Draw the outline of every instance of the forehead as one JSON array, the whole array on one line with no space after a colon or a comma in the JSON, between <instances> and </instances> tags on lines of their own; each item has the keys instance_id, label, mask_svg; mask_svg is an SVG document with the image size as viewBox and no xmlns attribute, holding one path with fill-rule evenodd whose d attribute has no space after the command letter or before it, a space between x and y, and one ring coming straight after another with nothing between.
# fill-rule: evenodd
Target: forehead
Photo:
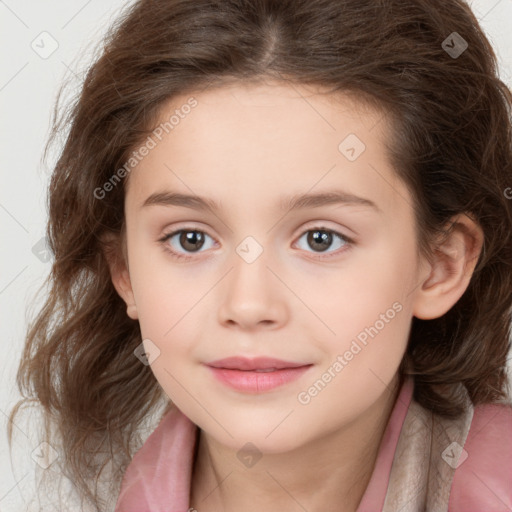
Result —
<instances>
[{"instance_id":1,"label":"forehead","mask_svg":"<svg viewBox=\"0 0 512 512\"><path fill-rule=\"evenodd\" d=\"M400 186L386 158L384 142L390 129L383 113L348 95L328 93L319 87L270 83L258 84L237 83L176 96L162 105L155 127L162 134L155 146L139 163L129 177L128 195L140 205L149 194L166 187L179 192L210 197L218 202L225 202L227 192L230 200L247 205L271 197L285 190L290 194L305 192L317 186L322 189L343 187L354 194L363 193L387 202ZM384 180L389 184L383 188Z\"/></svg>"},{"instance_id":2,"label":"forehead","mask_svg":"<svg viewBox=\"0 0 512 512\"><path fill-rule=\"evenodd\" d=\"M164 123L169 120L169 113L180 109L193 96L200 106L193 109L194 115L199 109L204 117L217 114L219 109L224 110L226 118L233 118L241 122L248 117L252 120L260 115L268 117L268 130L279 121L283 122L293 119L310 120L312 129L320 123L331 130L336 130L341 116L345 120L371 130L383 116L385 109L378 109L375 102L371 107L365 96L350 92L330 92L327 88L317 85L267 81L263 82L240 82L230 83L220 86L207 86L202 90L178 95L164 103L160 109L158 123ZM299 130L306 131L307 125L302 125Z\"/></svg>"}]
</instances>

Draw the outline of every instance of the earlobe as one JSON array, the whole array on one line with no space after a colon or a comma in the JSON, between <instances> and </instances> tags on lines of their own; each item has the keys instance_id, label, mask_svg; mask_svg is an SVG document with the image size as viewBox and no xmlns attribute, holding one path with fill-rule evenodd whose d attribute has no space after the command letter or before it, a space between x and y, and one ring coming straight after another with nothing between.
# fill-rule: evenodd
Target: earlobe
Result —
<instances>
[{"instance_id":1,"label":"earlobe","mask_svg":"<svg viewBox=\"0 0 512 512\"><path fill-rule=\"evenodd\" d=\"M482 248L484 238L483 231L479 224L464 214L460 214L451 219L452 228L447 237L438 245L434 249L434 259L430 266L430 272L423 278L421 285L417 287L413 308L413 315L420 319L432 319L440 317L450 310L457 302L467 289Z\"/></svg>"},{"instance_id":2,"label":"earlobe","mask_svg":"<svg viewBox=\"0 0 512 512\"><path fill-rule=\"evenodd\" d=\"M127 305L127 315L134 320L138 319L138 315L128 267L126 263L126 254L121 254L118 248L119 240L115 239L110 234L102 237L102 242L104 246L104 252L109 268L112 282L117 292Z\"/></svg>"},{"instance_id":3,"label":"earlobe","mask_svg":"<svg viewBox=\"0 0 512 512\"><path fill-rule=\"evenodd\" d=\"M125 302L127 307L127 315L134 320L138 319L137 310L128 270L123 264L123 269L111 271L112 281L118 293Z\"/></svg>"}]
</instances>

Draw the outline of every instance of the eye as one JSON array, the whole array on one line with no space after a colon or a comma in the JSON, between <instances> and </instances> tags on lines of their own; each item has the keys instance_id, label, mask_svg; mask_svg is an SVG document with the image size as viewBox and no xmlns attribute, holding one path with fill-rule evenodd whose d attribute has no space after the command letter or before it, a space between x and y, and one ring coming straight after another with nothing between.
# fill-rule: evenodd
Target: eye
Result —
<instances>
[{"instance_id":1,"label":"eye","mask_svg":"<svg viewBox=\"0 0 512 512\"><path fill-rule=\"evenodd\" d=\"M200 230L183 228L164 235L159 241L163 244L164 249L177 259L188 259L192 258L191 254L202 252L200 251L205 245L205 237L212 239L208 234ZM348 250L353 244L353 240L333 230L322 227L314 227L304 232L299 239L299 241L306 236L306 243L313 249L315 253L319 254L320 259L327 258ZM320 254L326 252L336 239L339 240L338 245L341 249L337 251L329 251L326 256ZM172 247L172 243L168 243L174 239L176 239L174 244L181 246L181 250Z\"/></svg>"},{"instance_id":2,"label":"eye","mask_svg":"<svg viewBox=\"0 0 512 512\"><path fill-rule=\"evenodd\" d=\"M192 253L199 252L205 243L205 237L212 238L204 232L196 229L180 229L164 235L159 241L163 244L165 250L171 253L175 258L188 258L187 253ZM173 238L177 238L177 244L183 248L185 252L174 249L172 249L169 243Z\"/></svg>"},{"instance_id":3,"label":"eye","mask_svg":"<svg viewBox=\"0 0 512 512\"><path fill-rule=\"evenodd\" d=\"M326 252L328 248L332 246L333 242L337 239L342 242L337 244L342 250L334 251L334 255L349 249L353 242L353 240L333 230L322 227L315 227L303 233L299 239L299 241L305 237L306 237L306 243L317 253L321 253ZM321 258L326 258L333 256L332 251L330 251L328 256L321 256Z\"/></svg>"}]
</instances>

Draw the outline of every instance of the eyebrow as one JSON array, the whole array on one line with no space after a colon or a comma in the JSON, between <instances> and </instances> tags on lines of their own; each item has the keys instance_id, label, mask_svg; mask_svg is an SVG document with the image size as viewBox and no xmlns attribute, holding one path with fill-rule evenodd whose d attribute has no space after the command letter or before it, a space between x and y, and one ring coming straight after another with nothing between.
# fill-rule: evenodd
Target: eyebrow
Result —
<instances>
[{"instance_id":1,"label":"eyebrow","mask_svg":"<svg viewBox=\"0 0 512 512\"><path fill-rule=\"evenodd\" d=\"M310 194L298 194L282 198L278 205L281 210L293 210L309 208L314 208L332 204L349 205L359 205L369 207L378 212L382 213L381 209L372 201L341 190L334 190ZM153 205L166 206L180 206L205 211L215 212L221 210L220 204L212 199L195 195L191 195L168 191L156 192L147 197L141 206L141 208Z\"/></svg>"}]
</instances>

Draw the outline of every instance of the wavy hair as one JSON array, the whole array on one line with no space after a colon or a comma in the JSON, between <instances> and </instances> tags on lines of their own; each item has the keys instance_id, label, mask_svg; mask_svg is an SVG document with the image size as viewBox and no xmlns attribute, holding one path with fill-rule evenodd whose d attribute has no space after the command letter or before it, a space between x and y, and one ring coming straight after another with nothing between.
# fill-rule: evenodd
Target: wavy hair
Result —
<instances>
[{"instance_id":1,"label":"wavy hair","mask_svg":"<svg viewBox=\"0 0 512 512\"><path fill-rule=\"evenodd\" d=\"M45 415L45 437L62 447L62 469L83 496L100 511L103 505L94 484L106 462L115 454L118 481L133 454L136 432L164 396L149 367L141 365L133 350L142 342L138 322L127 317L126 306L113 287L106 255L124 255L124 192L127 178L99 200L96 193L129 158L131 153L150 133L163 105L174 96L235 82L258 82L270 79L290 83L318 85L332 93L348 94L383 111L393 123L388 150L392 167L413 195L418 249L431 258L433 240L448 230L451 217L464 212L480 223L484 232L484 245L466 292L444 316L429 321L413 318L407 350L399 371L415 376L414 398L424 407L445 417L457 417L464 409L466 392L474 405L505 400L509 391L506 362L510 346L512 294L512 183L511 92L499 78L496 55L473 13L463 0L138 0L124 8L105 36L100 50L72 102L58 114L59 99L46 151L63 131L67 131L49 184L47 238L54 260L46 284L50 286L45 302L28 329L16 382L24 397L11 412L11 421L24 403L39 403ZM467 47L459 56L448 53L455 44L465 40Z\"/></svg>"}]
</instances>

